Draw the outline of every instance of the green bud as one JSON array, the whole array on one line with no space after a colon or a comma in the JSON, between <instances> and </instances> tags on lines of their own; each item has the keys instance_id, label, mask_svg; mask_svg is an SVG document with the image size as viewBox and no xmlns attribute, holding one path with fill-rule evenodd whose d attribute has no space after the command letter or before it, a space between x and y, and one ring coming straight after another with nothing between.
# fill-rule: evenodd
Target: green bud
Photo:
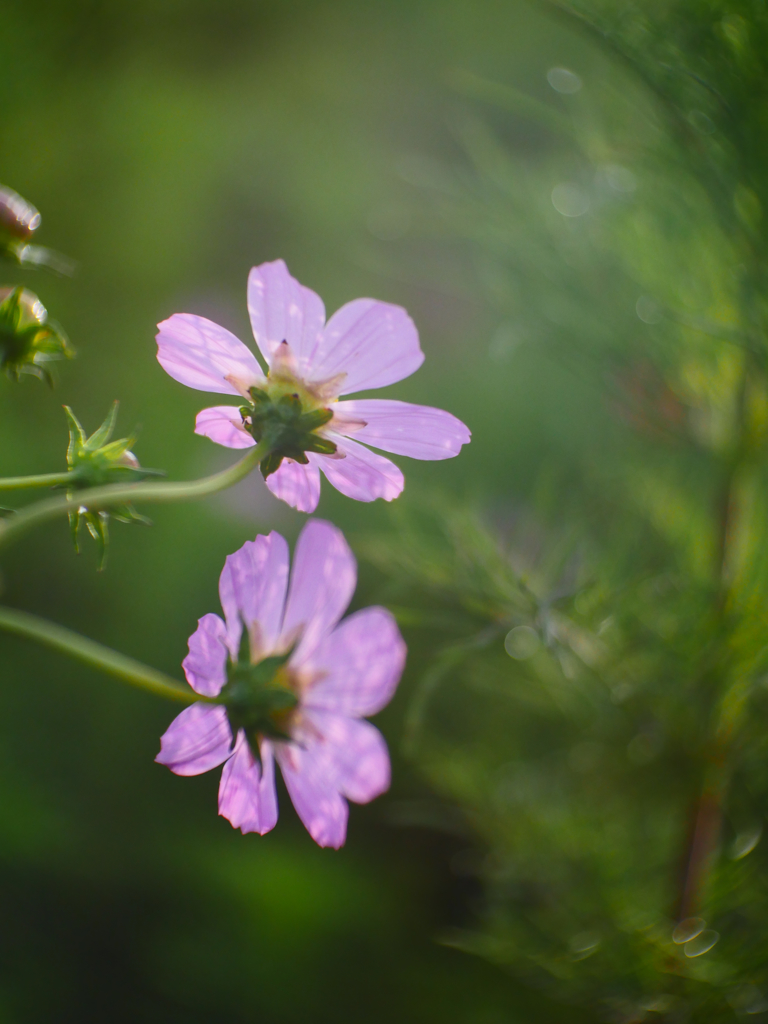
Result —
<instances>
[{"instance_id":1,"label":"green bud","mask_svg":"<svg viewBox=\"0 0 768 1024\"><path fill-rule=\"evenodd\" d=\"M79 490L115 483L139 482L149 476L164 475L163 471L142 468L131 449L136 439L135 435L115 441L110 440L115 427L119 403L115 401L104 422L89 438L71 408L64 406L69 425L69 442L67 450L67 463L70 475L69 497ZM151 524L150 520L136 511L129 502L105 511L91 511L84 505L69 515L71 533L75 550L79 553L79 533L82 522L96 542L99 556L99 571L104 567L109 538L108 527L110 515L120 522Z\"/></svg>"},{"instance_id":2,"label":"green bud","mask_svg":"<svg viewBox=\"0 0 768 1024\"><path fill-rule=\"evenodd\" d=\"M272 452L261 461L260 468L265 479L279 468L284 457L302 464L308 463L306 451L329 455L334 454L338 448L334 442L317 434L317 430L332 419L333 411L324 407L305 411L299 393L286 393L274 398L262 389L252 387L249 392L252 400L251 404L240 408L244 426L257 442L268 441Z\"/></svg>"},{"instance_id":3,"label":"green bud","mask_svg":"<svg viewBox=\"0 0 768 1024\"><path fill-rule=\"evenodd\" d=\"M74 357L74 351L62 329L48 318L46 309L35 294L20 286L0 288L0 366L13 380L18 380L21 374L30 374L46 380L52 386L53 378L48 364L54 361Z\"/></svg>"}]
</instances>

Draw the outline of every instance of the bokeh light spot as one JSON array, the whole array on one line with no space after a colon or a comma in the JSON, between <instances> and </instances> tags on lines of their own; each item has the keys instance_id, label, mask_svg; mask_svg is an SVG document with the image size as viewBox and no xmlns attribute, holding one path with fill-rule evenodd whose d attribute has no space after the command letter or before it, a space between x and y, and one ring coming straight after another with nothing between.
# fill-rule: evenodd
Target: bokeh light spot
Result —
<instances>
[{"instance_id":1,"label":"bokeh light spot","mask_svg":"<svg viewBox=\"0 0 768 1024\"><path fill-rule=\"evenodd\" d=\"M573 218L581 216L587 212L590 206L590 199L586 192L579 186L570 182L564 182L555 186L551 195L552 204L559 213L566 217Z\"/></svg>"},{"instance_id":2,"label":"bokeh light spot","mask_svg":"<svg viewBox=\"0 0 768 1024\"><path fill-rule=\"evenodd\" d=\"M547 75L547 81L554 90L562 94L574 94L581 90L583 84L581 78L573 72L565 68L559 67L553 67L548 70Z\"/></svg>"},{"instance_id":3,"label":"bokeh light spot","mask_svg":"<svg viewBox=\"0 0 768 1024\"><path fill-rule=\"evenodd\" d=\"M525 660L533 656L539 649L541 642L538 632L529 626L519 626L512 629L507 633L504 643L505 649L509 656L516 660Z\"/></svg>"}]
</instances>

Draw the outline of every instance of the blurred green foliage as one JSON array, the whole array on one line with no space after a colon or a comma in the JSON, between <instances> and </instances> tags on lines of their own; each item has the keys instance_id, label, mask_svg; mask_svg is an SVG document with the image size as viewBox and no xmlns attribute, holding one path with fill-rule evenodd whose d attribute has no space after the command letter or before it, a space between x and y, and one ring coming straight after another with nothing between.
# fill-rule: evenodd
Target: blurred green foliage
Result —
<instances>
[{"instance_id":1,"label":"blurred green foliage","mask_svg":"<svg viewBox=\"0 0 768 1024\"><path fill-rule=\"evenodd\" d=\"M518 477L509 500L459 509L446 495L419 514L402 507L391 540L370 539L368 554L391 578L391 594L425 664L405 732L410 752L437 788L462 809L485 844L465 867L486 889L476 924L446 933L445 942L502 964L543 991L586 1006L608 1021L728 1021L767 1013L766 854L760 843L768 786L765 735L768 603L766 429L768 424L766 175L768 15L762 3L683 3L552 6L551 10L612 62L608 72L552 67L546 101L514 85L463 72L454 85L475 103L455 121L466 158L449 195L433 188L435 221L472 244L486 295L504 320L491 343L487 416L503 418L507 364L523 374L555 430L524 486ZM532 120L553 139L549 150L520 158L511 128Z\"/></svg>"},{"instance_id":2,"label":"blurred green foliage","mask_svg":"<svg viewBox=\"0 0 768 1024\"><path fill-rule=\"evenodd\" d=\"M118 397L127 421L142 423L138 454L176 479L204 474L231 458L190 431L202 397L175 384L154 363L154 324L174 311L206 314L248 340L244 287L249 266L280 255L331 309L363 293L405 304L419 325L428 362L391 396L451 409L473 428L473 443L458 460L430 465L402 460L408 488L393 508L358 505L326 490L319 512L343 526L366 559L356 603L390 603L409 637L409 668L396 700L379 721L396 756L393 794L352 813L348 847L338 854L314 848L283 797L276 833L244 839L215 815L216 778L176 779L151 762L172 710L18 641L0 637L5 715L0 729L1 1021L432 1021L483 1024L541 1020L724 1021L766 1013L765 852L760 841L766 790L766 426L766 20L761 0L592 3L575 11L488 0L213 2L52 2L41 12L7 0L0 43L4 180L43 212L37 237L78 261L72 281L9 265L3 283L30 285L71 335L80 359L64 366L56 398L34 381L0 381L4 475L64 470L66 401L90 424ZM257 531L276 526L293 538L303 519L273 500L257 475L206 505L158 509L152 531L114 530L108 573L67 547L66 524L29 536L3 561L3 596L176 675L197 616L217 608L216 583L224 557ZM701 932L673 932L678 917L701 918Z\"/></svg>"}]
</instances>

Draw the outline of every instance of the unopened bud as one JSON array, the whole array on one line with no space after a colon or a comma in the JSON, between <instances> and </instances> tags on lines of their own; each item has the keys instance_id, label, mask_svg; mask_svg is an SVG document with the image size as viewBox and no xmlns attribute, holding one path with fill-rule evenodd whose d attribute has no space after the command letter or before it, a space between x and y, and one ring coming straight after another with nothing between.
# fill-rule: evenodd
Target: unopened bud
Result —
<instances>
[{"instance_id":1,"label":"unopened bud","mask_svg":"<svg viewBox=\"0 0 768 1024\"><path fill-rule=\"evenodd\" d=\"M46 308L35 294L24 288L7 287L0 287L0 305L8 299L16 292L19 311L19 322L22 327L34 323L41 325L47 321L48 317Z\"/></svg>"},{"instance_id":2,"label":"unopened bud","mask_svg":"<svg viewBox=\"0 0 768 1024\"><path fill-rule=\"evenodd\" d=\"M14 191L4 186L0 186L0 229L15 238L20 239L29 239L40 225L41 215L35 207Z\"/></svg>"},{"instance_id":3,"label":"unopened bud","mask_svg":"<svg viewBox=\"0 0 768 1024\"><path fill-rule=\"evenodd\" d=\"M22 373L35 375L52 383L53 379L47 364L53 361L74 357L74 352L63 330L48 318L46 309L35 294L21 287L0 287L0 368L16 381Z\"/></svg>"},{"instance_id":4,"label":"unopened bud","mask_svg":"<svg viewBox=\"0 0 768 1024\"><path fill-rule=\"evenodd\" d=\"M70 479L70 496L76 491L113 483L139 482L149 476L165 475L162 471L142 468L130 448L135 442L135 436L112 441L119 403L115 401L104 422L89 438L71 408L64 406L69 424L69 441L67 457ZM138 513L130 503L126 502L111 509L110 513L103 511L92 511L84 504L70 514L70 527L75 550L79 552L79 533L82 522L98 545L100 570L104 567L109 539L108 526L110 515L120 522L150 524L150 520Z\"/></svg>"}]
</instances>

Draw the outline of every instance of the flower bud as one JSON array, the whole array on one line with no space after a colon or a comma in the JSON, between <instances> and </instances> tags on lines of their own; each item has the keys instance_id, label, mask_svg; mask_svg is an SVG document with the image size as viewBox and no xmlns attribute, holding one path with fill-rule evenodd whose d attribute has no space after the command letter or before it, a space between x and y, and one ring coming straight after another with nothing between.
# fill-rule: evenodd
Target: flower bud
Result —
<instances>
[{"instance_id":1,"label":"flower bud","mask_svg":"<svg viewBox=\"0 0 768 1024\"><path fill-rule=\"evenodd\" d=\"M115 483L139 482L149 476L165 475L162 471L142 468L130 448L136 441L136 436L110 441L115 426L119 403L115 401L104 422L89 438L71 408L64 406L69 424L69 442L67 453L70 483L69 496L79 490ZM79 534L81 523L85 523L87 530L96 542L99 550L99 570L104 567L108 542L108 523L110 514L119 522L151 524L150 520L136 512L132 505L127 502L112 508L110 512L89 510L85 505L70 513L70 528L75 550L79 553Z\"/></svg>"},{"instance_id":2,"label":"flower bud","mask_svg":"<svg viewBox=\"0 0 768 1024\"><path fill-rule=\"evenodd\" d=\"M69 257L48 248L30 243L41 222L41 216L37 209L14 191L0 184L0 255L5 257L22 266L37 267L45 267L58 275L70 276L74 273L76 265Z\"/></svg>"},{"instance_id":3,"label":"flower bud","mask_svg":"<svg viewBox=\"0 0 768 1024\"><path fill-rule=\"evenodd\" d=\"M35 294L20 287L0 287L0 367L13 379L18 380L21 373L33 375L45 380L52 385L53 379L47 364L53 361L74 357L74 351L60 326L49 320L44 306Z\"/></svg>"},{"instance_id":4,"label":"flower bud","mask_svg":"<svg viewBox=\"0 0 768 1024\"><path fill-rule=\"evenodd\" d=\"M0 230L16 239L29 239L39 226L41 221L41 216L37 209L14 191L4 186L0 186Z\"/></svg>"}]
</instances>

